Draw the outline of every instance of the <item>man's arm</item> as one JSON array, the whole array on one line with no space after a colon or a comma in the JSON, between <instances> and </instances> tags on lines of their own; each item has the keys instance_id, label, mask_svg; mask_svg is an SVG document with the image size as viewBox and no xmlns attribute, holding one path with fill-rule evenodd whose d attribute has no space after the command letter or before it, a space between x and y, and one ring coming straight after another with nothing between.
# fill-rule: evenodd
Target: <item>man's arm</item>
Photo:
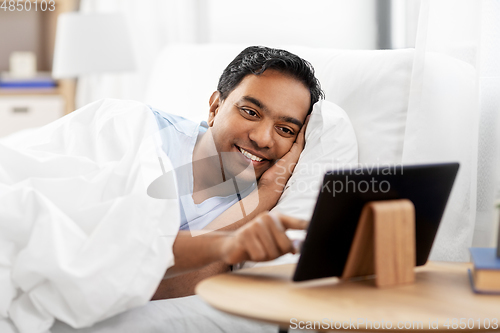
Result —
<instances>
[{"instance_id":1,"label":"man's arm","mask_svg":"<svg viewBox=\"0 0 500 333\"><path fill-rule=\"evenodd\" d=\"M204 279L208 277L226 272L230 270L230 266L221 261L219 261L208 265L198 270L192 271L187 273L162 280L151 300L155 300L190 296L195 294L195 286Z\"/></svg>"},{"instance_id":2,"label":"man's arm","mask_svg":"<svg viewBox=\"0 0 500 333\"><path fill-rule=\"evenodd\" d=\"M289 228L298 229L305 229L307 225L306 221L282 215L272 215L266 212L261 214L248 224L234 232L223 232L217 231L194 237L187 231L180 231L173 246L175 265L169 268L165 275L166 280L162 283L153 297L155 299L185 296L185 292L192 292L194 288L194 282L199 280L195 274L186 280L187 273L205 267L213 267L205 271L221 269L216 265L232 265L246 260L259 261L265 261L274 259L286 253L294 251L292 243L285 234L285 230ZM176 282L183 281L180 285L176 286ZM215 263L215 266L206 266Z\"/></svg>"},{"instance_id":3,"label":"man's arm","mask_svg":"<svg viewBox=\"0 0 500 333\"><path fill-rule=\"evenodd\" d=\"M288 216L265 212L246 225L234 232L225 232L217 231L194 237L187 231L180 231L173 245L173 251L175 262L174 266L170 267L165 274L166 278L198 269L214 262L221 261L228 265L232 265L246 260L259 261L266 261L274 259L286 253L294 251L292 243L285 233L286 229L306 229L308 222Z\"/></svg>"},{"instance_id":4,"label":"man's arm","mask_svg":"<svg viewBox=\"0 0 500 333\"><path fill-rule=\"evenodd\" d=\"M278 162L264 173L261 177L258 184L258 188L246 197L232 206L220 215L204 228L205 233L207 230L234 231L255 218L261 213L273 209L281 196L287 181L291 175L303 149L305 144L305 133L310 116L308 116L289 152L282 157ZM194 294L194 289L197 283L204 279L213 275L229 271L231 266L223 262L215 262L197 270L189 272L180 276L170 278L161 282L158 289L152 299L160 299L187 296ZM242 207L256 207L246 215L242 217Z\"/></svg>"},{"instance_id":5,"label":"man's arm","mask_svg":"<svg viewBox=\"0 0 500 333\"><path fill-rule=\"evenodd\" d=\"M152 299L153 300L182 297L194 295L195 286L204 279L208 277L230 271L231 267L232 266L220 261L209 264L197 270L191 271L187 273L162 280ZM217 232L222 231L233 231L245 224L257 216L258 213L267 210L263 207L255 210L250 214L234 223L228 225L219 229ZM244 199L256 200L250 197L254 195L258 191L254 191ZM229 208L228 210L235 209L237 204ZM237 211L233 214L235 215L239 213L241 216L241 213ZM262 202L266 202L266 200L258 200ZM237 219L234 217L228 217L230 218ZM207 235L213 233L205 233Z\"/></svg>"}]
</instances>

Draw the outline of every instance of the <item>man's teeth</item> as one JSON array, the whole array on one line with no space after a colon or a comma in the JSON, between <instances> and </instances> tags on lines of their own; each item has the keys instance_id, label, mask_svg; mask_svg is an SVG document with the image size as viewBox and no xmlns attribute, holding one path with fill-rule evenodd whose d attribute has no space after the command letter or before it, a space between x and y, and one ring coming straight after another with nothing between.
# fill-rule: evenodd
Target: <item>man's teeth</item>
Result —
<instances>
[{"instance_id":1,"label":"man's teeth","mask_svg":"<svg viewBox=\"0 0 500 333\"><path fill-rule=\"evenodd\" d=\"M259 162L263 160L263 159L256 156L248 152L241 148L239 148L239 149L244 156L254 161L255 161Z\"/></svg>"}]
</instances>

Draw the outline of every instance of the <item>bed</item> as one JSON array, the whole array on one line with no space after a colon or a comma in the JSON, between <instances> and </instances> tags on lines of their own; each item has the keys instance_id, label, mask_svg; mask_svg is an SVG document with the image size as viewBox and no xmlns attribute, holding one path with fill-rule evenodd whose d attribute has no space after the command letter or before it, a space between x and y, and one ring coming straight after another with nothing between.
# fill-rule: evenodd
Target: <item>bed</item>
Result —
<instances>
[{"instance_id":1,"label":"bed","mask_svg":"<svg viewBox=\"0 0 500 333\"><path fill-rule=\"evenodd\" d=\"M275 209L300 218L309 219L313 210L321 178L325 170L337 167L354 166L358 164L394 164L401 163L414 50L382 50L375 51L320 49L290 46L285 48L311 62L315 68L327 100L317 105L306 134L306 147L280 201ZM145 102L153 107L168 112L178 114L195 121L205 120L208 112L208 99L216 87L218 78L223 69L244 47L240 45L181 45L166 47L157 60L150 78ZM87 328L92 320L75 322L70 322L71 326L57 320L46 328L55 333L154 332L276 332L277 327L230 316L213 309L196 296L182 298L148 302L141 298L132 309L113 315ZM277 259L276 264L296 261L295 255ZM316 181L315 185L304 188L299 187ZM0 320L0 325L12 325ZM70 326L83 327L76 330ZM116 103L108 101L101 103Z\"/></svg>"},{"instance_id":2,"label":"bed","mask_svg":"<svg viewBox=\"0 0 500 333\"><path fill-rule=\"evenodd\" d=\"M348 119L343 118L344 112L331 105L324 108L322 116L310 129L316 128L315 138L309 138L310 146L301 158L302 164L289 182L289 186L321 177L321 172L336 165L357 162L366 163L398 163L401 159L405 119L414 50L368 51L355 51L293 47L284 47L312 62L326 95L327 100L333 102L347 113ZM197 122L206 119L210 94L215 90L218 78L223 69L245 46L233 45L187 45L166 47L157 60L152 72L145 102L156 108L181 115ZM77 332L179 332L277 332L276 326L249 321L224 314L210 307L195 295L184 298L150 302L146 305L115 316L86 329L75 330L62 323L56 323L52 329L53 333ZM288 191L278 205L278 209L301 218L309 218L312 213L317 193L317 187L306 191ZM277 260L276 264L293 262L297 257L289 255ZM352 123L358 148L345 143L354 140L349 129ZM322 169L313 167L322 164ZM337 125L344 120L344 126ZM317 140L316 144L312 145L312 140Z\"/></svg>"}]
</instances>

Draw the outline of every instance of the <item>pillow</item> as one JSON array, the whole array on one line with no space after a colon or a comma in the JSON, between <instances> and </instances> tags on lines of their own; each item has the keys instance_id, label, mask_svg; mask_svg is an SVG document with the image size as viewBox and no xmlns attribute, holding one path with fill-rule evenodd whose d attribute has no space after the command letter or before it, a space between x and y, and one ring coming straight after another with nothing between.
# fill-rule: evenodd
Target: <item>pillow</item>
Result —
<instances>
[{"instance_id":1,"label":"pillow","mask_svg":"<svg viewBox=\"0 0 500 333\"><path fill-rule=\"evenodd\" d=\"M312 216L319 190L322 184L324 173L330 169L356 167L358 162L358 151L356 135L349 119L345 111L335 104L325 100L321 100L314 105L313 109L305 135L305 147L278 203L272 211L277 211L283 214L309 220Z\"/></svg>"},{"instance_id":2,"label":"pillow","mask_svg":"<svg viewBox=\"0 0 500 333\"><path fill-rule=\"evenodd\" d=\"M408 105L414 53L414 49L388 50L350 50L316 49L304 47L287 47L288 50L310 61L314 67L318 78L326 95L326 99L335 103L346 111L353 125L358 142L359 154L359 163L366 165L386 163L401 163L405 133L406 116Z\"/></svg>"}]
</instances>

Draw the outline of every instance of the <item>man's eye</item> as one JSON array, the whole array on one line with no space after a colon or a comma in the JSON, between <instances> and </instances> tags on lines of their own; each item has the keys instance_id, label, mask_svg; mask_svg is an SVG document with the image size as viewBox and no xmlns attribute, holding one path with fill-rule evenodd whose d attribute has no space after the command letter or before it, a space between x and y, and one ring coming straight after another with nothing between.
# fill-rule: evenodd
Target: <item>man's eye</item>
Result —
<instances>
[{"instance_id":1,"label":"man's eye","mask_svg":"<svg viewBox=\"0 0 500 333\"><path fill-rule=\"evenodd\" d=\"M257 116L257 113L254 111L250 109L248 109L242 108L241 110L246 113L250 116L253 117Z\"/></svg>"},{"instance_id":2,"label":"man's eye","mask_svg":"<svg viewBox=\"0 0 500 333\"><path fill-rule=\"evenodd\" d=\"M288 135L293 135L295 134L294 131L290 130L289 128L283 127L278 127L278 129Z\"/></svg>"}]
</instances>

